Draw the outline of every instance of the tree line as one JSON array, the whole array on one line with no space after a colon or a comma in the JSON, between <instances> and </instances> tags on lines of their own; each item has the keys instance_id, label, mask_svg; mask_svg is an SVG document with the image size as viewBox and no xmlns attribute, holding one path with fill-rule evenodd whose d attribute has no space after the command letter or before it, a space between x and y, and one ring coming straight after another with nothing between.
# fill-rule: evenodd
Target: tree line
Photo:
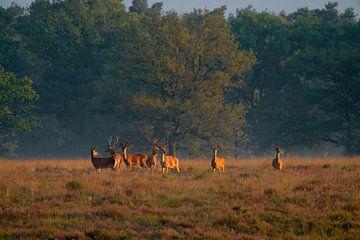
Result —
<instances>
[{"instance_id":1,"label":"tree line","mask_svg":"<svg viewBox=\"0 0 360 240\"><path fill-rule=\"evenodd\" d=\"M327 3L323 9L302 8L292 13L258 12L250 6L225 18L225 7L209 10L196 10L180 15L175 12L163 12L161 2L149 6L146 0L134 0L128 11L120 0L66 0L62 1L36 0L27 9L14 5L7 8L0 7L0 156L33 156L56 157L81 156L89 153L90 146L104 146L106 137L117 135L125 141L129 136L134 140L133 150L149 150L149 139L168 140L171 152L186 156L209 155L209 143L219 145L228 155L261 154L271 151L275 143L289 149L313 148L326 144L338 147L345 154L358 154L360 150L360 22L351 8L339 13L336 3Z\"/></svg>"}]
</instances>

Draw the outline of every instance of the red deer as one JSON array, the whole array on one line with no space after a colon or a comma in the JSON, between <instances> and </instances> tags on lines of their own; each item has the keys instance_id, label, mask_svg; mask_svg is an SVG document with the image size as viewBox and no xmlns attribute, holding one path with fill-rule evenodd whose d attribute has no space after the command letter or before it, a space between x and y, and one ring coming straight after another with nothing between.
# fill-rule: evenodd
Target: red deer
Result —
<instances>
[{"instance_id":1,"label":"red deer","mask_svg":"<svg viewBox=\"0 0 360 240\"><path fill-rule=\"evenodd\" d=\"M113 145L112 142L112 137L110 136L107 140L108 144L108 148L107 148L106 152L109 152L114 159L115 161L115 169L116 169L121 166L120 165L122 160L121 154L115 152L115 145L118 144L119 140L119 138L118 137L114 138L117 140L116 141Z\"/></svg>"},{"instance_id":2,"label":"red deer","mask_svg":"<svg viewBox=\"0 0 360 240\"><path fill-rule=\"evenodd\" d=\"M156 169L157 162L157 158L159 151L159 147L158 149L157 142L155 141L151 141L151 143L153 147L151 155L147 157L147 159L146 163L148 168L151 169Z\"/></svg>"},{"instance_id":3,"label":"red deer","mask_svg":"<svg viewBox=\"0 0 360 240\"><path fill-rule=\"evenodd\" d=\"M121 142L120 145L120 146L122 150L124 163L125 163L127 167L136 167L147 168L146 161L147 161L147 157L146 154L141 153L137 154L133 154L127 153L127 149L130 141L130 137L124 146Z\"/></svg>"},{"instance_id":4,"label":"red deer","mask_svg":"<svg viewBox=\"0 0 360 240\"><path fill-rule=\"evenodd\" d=\"M116 162L114 158L112 157L98 157L97 158L98 154L95 147L94 147L92 148L91 149L91 161L95 169L96 169L99 173L101 169L111 168L112 170L116 170L116 166L115 164Z\"/></svg>"},{"instance_id":5,"label":"red deer","mask_svg":"<svg viewBox=\"0 0 360 240\"><path fill-rule=\"evenodd\" d=\"M169 169L175 169L180 173L179 163L179 159L176 156L166 155L167 148L168 144L164 145L166 146L160 146L162 145L158 144L157 145L159 149L162 154L161 158L161 162L162 172L164 173L166 169L166 173L167 171L168 173Z\"/></svg>"},{"instance_id":6,"label":"red deer","mask_svg":"<svg viewBox=\"0 0 360 240\"><path fill-rule=\"evenodd\" d=\"M218 151L218 147L213 147L210 143L210 148L212 149L213 155L211 163L211 166L215 174L216 170L224 172L225 159L222 157L218 157L217 155Z\"/></svg>"},{"instance_id":7,"label":"red deer","mask_svg":"<svg viewBox=\"0 0 360 240\"><path fill-rule=\"evenodd\" d=\"M276 147L275 149L276 153L276 157L274 158L272 162L272 166L276 169L279 169L281 172L283 168L283 161L280 157L281 148L280 147Z\"/></svg>"}]
</instances>

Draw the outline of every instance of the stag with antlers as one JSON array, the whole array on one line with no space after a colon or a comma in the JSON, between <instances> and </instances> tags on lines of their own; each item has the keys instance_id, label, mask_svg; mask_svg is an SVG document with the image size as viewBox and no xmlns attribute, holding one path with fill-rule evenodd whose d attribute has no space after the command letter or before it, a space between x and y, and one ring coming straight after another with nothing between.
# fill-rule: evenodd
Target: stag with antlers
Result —
<instances>
[{"instance_id":1,"label":"stag with antlers","mask_svg":"<svg viewBox=\"0 0 360 240\"><path fill-rule=\"evenodd\" d=\"M107 152L109 152L115 161L115 169L116 169L121 166L120 165L122 161L122 158L120 153L115 152L115 145L119 143L119 137L116 136L115 139L115 143L112 143L112 136L110 136L107 140L108 147L106 151Z\"/></svg>"},{"instance_id":2,"label":"stag with antlers","mask_svg":"<svg viewBox=\"0 0 360 240\"><path fill-rule=\"evenodd\" d=\"M211 150L212 148L213 156L211 162L211 166L213 170L214 174L217 171L221 172L220 171L224 172L225 159L223 157L219 157L217 156L218 150L218 146L216 146L214 147L211 143L210 146Z\"/></svg>"},{"instance_id":3,"label":"stag with antlers","mask_svg":"<svg viewBox=\"0 0 360 240\"><path fill-rule=\"evenodd\" d=\"M127 151L128 147L131 140L130 137L127 142L124 144L122 144L122 142L119 143L122 150L124 163L125 163L127 167L136 167L147 168L147 163L146 165L147 158L146 154L140 153L131 153L133 154L127 153Z\"/></svg>"}]
</instances>

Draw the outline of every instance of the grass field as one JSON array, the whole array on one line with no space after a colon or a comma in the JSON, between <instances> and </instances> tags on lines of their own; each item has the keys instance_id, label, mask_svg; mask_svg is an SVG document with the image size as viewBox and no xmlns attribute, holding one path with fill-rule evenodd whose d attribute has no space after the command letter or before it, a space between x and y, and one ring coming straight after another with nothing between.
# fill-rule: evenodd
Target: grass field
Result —
<instances>
[{"instance_id":1,"label":"grass field","mask_svg":"<svg viewBox=\"0 0 360 240\"><path fill-rule=\"evenodd\" d=\"M14 161L0 160L0 239L360 239L360 158L328 158L324 159L298 158L287 159L284 163L284 172L279 172L272 169L270 159L230 160L226 162L224 174L212 174L210 168L210 160L189 160L181 162L182 174L171 173L165 174L143 170L125 171L124 166L117 172L107 170L97 173L92 167L90 160L52 160Z\"/></svg>"}]
</instances>

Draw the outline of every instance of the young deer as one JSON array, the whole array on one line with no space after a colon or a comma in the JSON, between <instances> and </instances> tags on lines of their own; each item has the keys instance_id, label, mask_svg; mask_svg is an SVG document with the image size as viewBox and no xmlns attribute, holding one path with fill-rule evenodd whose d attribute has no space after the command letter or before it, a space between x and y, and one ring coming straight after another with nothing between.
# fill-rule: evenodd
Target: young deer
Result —
<instances>
[{"instance_id":1,"label":"young deer","mask_svg":"<svg viewBox=\"0 0 360 240\"><path fill-rule=\"evenodd\" d=\"M281 172L283 168L283 161L280 157L281 148L279 147L277 147L275 148L276 152L276 156L273 160L272 162L272 166L276 169L279 169Z\"/></svg>"},{"instance_id":2,"label":"young deer","mask_svg":"<svg viewBox=\"0 0 360 240\"><path fill-rule=\"evenodd\" d=\"M116 168L120 167L121 161L122 163L122 158L120 153L116 153L115 150L115 145L118 144L119 140L119 138L118 137L114 138L116 139L116 141L113 145L112 142L112 137L110 136L107 140L108 144L108 148L107 148L106 152L109 152L114 159L115 161L115 168Z\"/></svg>"},{"instance_id":3,"label":"young deer","mask_svg":"<svg viewBox=\"0 0 360 240\"><path fill-rule=\"evenodd\" d=\"M159 151L159 147L158 149L157 142L155 141L151 141L151 143L153 147L151 155L147 157L147 159L146 163L148 168L151 169L156 169L157 162L157 158Z\"/></svg>"},{"instance_id":4,"label":"young deer","mask_svg":"<svg viewBox=\"0 0 360 240\"><path fill-rule=\"evenodd\" d=\"M166 146L161 146L160 144L156 144L159 149L162 155L161 158L161 162L162 172L164 173L166 169L166 173L167 171L168 173L169 169L175 169L180 173L179 163L179 159L177 157L169 155L166 155L166 152L168 144L164 145Z\"/></svg>"},{"instance_id":5,"label":"young deer","mask_svg":"<svg viewBox=\"0 0 360 240\"><path fill-rule=\"evenodd\" d=\"M121 142L119 146L121 147L123 155L123 159L127 167L136 167L147 168L146 161L147 161L147 157L146 154L141 153L139 154L128 154L127 151L128 146L130 141L130 137L124 146Z\"/></svg>"},{"instance_id":6,"label":"young deer","mask_svg":"<svg viewBox=\"0 0 360 240\"><path fill-rule=\"evenodd\" d=\"M112 170L116 170L115 159L112 157L98 157L97 158L98 154L95 147L92 147L91 150L91 161L95 169L96 169L99 173L101 168L102 169L111 168Z\"/></svg>"},{"instance_id":7,"label":"young deer","mask_svg":"<svg viewBox=\"0 0 360 240\"><path fill-rule=\"evenodd\" d=\"M222 157L218 157L217 155L218 151L218 147L213 147L211 144L210 147L212 149L213 155L211 162L211 166L215 174L216 170L224 172L225 159Z\"/></svg>"}]
</instances>

